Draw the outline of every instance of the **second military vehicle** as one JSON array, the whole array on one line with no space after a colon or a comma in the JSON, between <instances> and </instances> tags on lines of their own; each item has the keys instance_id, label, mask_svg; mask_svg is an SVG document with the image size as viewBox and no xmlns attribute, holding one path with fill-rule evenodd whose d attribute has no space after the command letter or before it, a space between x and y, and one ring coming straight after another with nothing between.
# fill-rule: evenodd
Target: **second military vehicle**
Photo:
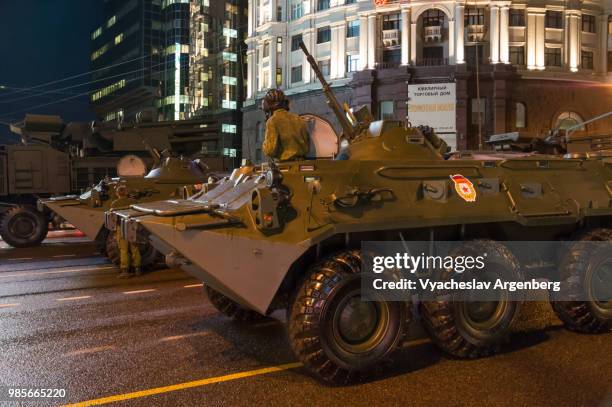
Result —
<instances>
[{"instance_id":1,"label":"second military vehicle","mask_svg":"<svg viewBox=\"0 0 612 407\"><path fill-rule=\"evenodd\" d=\"M151 171L145 175L146 166L137 156L126 156L120 160L117 171L120 177L104 179L81 195L69 195L40 200L37 208L48 218L50 211L75 226L91 239L98 242L103 252L115 263L119 264L119 254L115 234L104 227L104 213L110 209L112 203L116 198L115 191L118 185L125 185L128 189L128 196L137 202L148 202L163 199L185 199L200 190L195 187L207 183L210 175L205 165L198 160L192 160L181 157L176 157L166 152L160 154L152 149L155 165ZM139 242L145 267L153 264L158 253L144 240Z\"/></svg>"},{"instance_id":2,"label":"second military vehicle","mask_svg":"<svg viewBox=\"0 0 612 407\"><path fill-rule=\"evenodd\" d=\"M598 241L609 250L612 246L612 158L602 153L567 156L529 152L507 152L459 153L448 157L446 145L431 130L406 127L403 122L388 120L367 123L353 116L348 120L310 55L307 56L343 129L342 139L347 141L337 160L321 157L318 149L330 135L334 141L333 129L322 120L316 120L312 152L306 160L241 167L214 189L191 199L139 204L119 213L123 235L132 242L144 233L172 266L180 267L204 282L211 301L228 315L267 314L278 309L287 309L289 340L296 356L317 377L329 383L347 383L369 372L398 349L406 336L413 308L409 300L393 301L383 298L363 301L362 283L371 273L362 266L369 255L362 250L363 241L411 242L457 241L461 252L486 253L497 270L517 281L538 276L539 268L530 265L554 264L555 278L568 283L565 287L572 301L554 301L554 310L570 329L582 332L603 332L612 326L612 298L598 290L608 286L612 260L581 244ZM448 296L437 299L422 299L417 306L422 319L435 344L455 357L478 357L494 353L507 338L521 303L507 296L479 302L460 301ZM526 259L511 251L504 241L532 241L552 242L567 241L568 247L561 257Z\"/></svg>"}]
</instances>

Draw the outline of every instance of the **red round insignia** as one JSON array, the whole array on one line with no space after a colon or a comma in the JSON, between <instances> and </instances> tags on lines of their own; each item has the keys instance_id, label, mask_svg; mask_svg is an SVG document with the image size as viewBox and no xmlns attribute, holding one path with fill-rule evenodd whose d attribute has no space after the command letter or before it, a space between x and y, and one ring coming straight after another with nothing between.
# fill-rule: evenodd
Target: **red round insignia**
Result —
<instances>
[{"instance_id":1,"label":"red round insignia","mask_svg":"<svg viewBox=\"0 0 612 407\"><path fill-rule=\"evenodd\" d=\"M475 202L477 193L471 181L470 181L465 177L459 174L451 175L449 176L453 181L455 186L455 190L459 196L467 202Z\"/></svg>"}]
</instances>

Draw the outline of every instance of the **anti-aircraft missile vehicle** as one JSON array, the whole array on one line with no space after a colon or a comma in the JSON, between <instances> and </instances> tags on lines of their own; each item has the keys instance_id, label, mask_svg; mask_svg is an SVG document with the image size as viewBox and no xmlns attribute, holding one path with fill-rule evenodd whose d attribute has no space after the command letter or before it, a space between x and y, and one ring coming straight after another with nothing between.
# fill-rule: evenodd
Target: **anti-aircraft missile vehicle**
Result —
<instances>
[{"instance_id":1,"label":"anti-aircraft missile vehicle","mask_svg":"<svg viewBox=\"0 0 612 407\"><path fill-rule=\"evenodd\" d=\"M52 212L76 227L91 239L96 241L111 260L118 265L119 253L115 235L104 227L104 213L110 209L112 203L116 198L115 191L118 185L126 185L128 189L128 196L138 202L148 202L163 199L184 199L199 191L195 189L195 185L207 184L209 176L206 166L198 160L192 160L181 157L175 157L168 153L159 154L156 150L151 149L155 164L153 169L145 175L146 168L144 162L136 156L130 155L126 156L119 161L117 171L120 177L104 179L81 195L68 195L39 200L38 209L43 213ZM144 267L148 266L155 262L159 254L145 241L139 241Z\"/></svg>"},{"instance_id":2,"label":"anti-aircraft missile vehicle","mask_svg":"<svg viewBox=\"0 0 612 407\"><path fill-rule=\"evenodd\" d=\"M312 374L326 382L341 384L357 379L391 356L405 338L413 310L411 301L392 301L380 298L362 302L362 262L368 255L361 250L364 241L457 241L463 251L488 253L489 262L518 280L537 277L537 268L527 267L503 241L565 241L568 247L561 259L535 259L535 264L553 261L558 279L572 282L568 290L585 291L589 298L553 302L553 308L569 329L587 333L607 331L612 323L612 298L599 296L593 282L611 269L612 260L600 258L580 244L590 240L612 245L612 158L601 152L568 156L537 152L490 151L448 155L445 143L430 130L408 127L404 122L387 120L369 122L343 111L310 55L306 54L343 129L344 147L338 152L338 138L329 122L310 116L312 148L306 160L243 166L208 192L186 199L138 204L117 213L123 235L132 242L145 233L152 245L165 254L168 265L179 267L203 281L212 303L226 314L240 318L286 309L288 332L293 352ZM507 338L521 303L502 296L495 301L453 301L453 297L418 302L418 310L423 323L435 343L453 357L478 357L494 353Z\"/></svg>"}]
</instances>

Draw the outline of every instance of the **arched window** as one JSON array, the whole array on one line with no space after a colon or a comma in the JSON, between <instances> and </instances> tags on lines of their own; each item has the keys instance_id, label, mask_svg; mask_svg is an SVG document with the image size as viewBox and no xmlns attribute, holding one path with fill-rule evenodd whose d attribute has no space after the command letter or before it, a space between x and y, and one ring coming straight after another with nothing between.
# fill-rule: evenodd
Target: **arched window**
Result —
<instances>
[{"instance_id":1,"label":"arched window","mask_svg":"<svg viewBox=\"0 0 612 407\"><path fill-rule=\"evenodd\" d=\"M526 126L526 108L525 104L521 102L517 102L515 105L515 127L519 129L527 127Z\"/></svg>"},{"instance_id":2,"label":"arched window","mask_svg":"<svg viewBox=\"0 0 612 407\"><path fill-rule=\"evenodd\" d=\"M571 127L581 123L584 121L580 115L575 112L567 111L561 113L557 118L556 123L554 127L560 130L565 130ZM582 125L574 130L580 130L584 131L586 126Z\"/></svg>"}]
</instances>

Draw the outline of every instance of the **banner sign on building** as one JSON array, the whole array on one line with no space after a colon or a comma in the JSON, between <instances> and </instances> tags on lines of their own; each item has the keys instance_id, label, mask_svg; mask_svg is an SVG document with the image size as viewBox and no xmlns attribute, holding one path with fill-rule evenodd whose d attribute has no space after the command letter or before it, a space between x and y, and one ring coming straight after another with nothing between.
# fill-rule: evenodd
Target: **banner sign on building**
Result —
<instances>
[{"instance_id":1,"label":"banner sign on building","mask_svg":"<svg viewBox=\"0 0 612 407\"><path fill-rule=\"evenodd\" d=\"M408 85L408 119L413 126L424 125L431 126L438 134L451 133L456 133L456 83L433 83L431 84L412 84Z\"/></svg>"}]
</instances>

